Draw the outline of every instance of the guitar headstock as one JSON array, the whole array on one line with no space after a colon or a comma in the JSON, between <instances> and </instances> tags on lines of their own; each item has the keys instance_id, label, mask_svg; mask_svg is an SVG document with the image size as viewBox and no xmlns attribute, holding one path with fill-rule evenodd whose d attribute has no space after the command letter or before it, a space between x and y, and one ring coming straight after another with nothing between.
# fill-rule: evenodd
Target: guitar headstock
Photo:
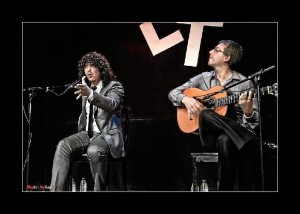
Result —
<instances>
[{"instance_id":1,"label":"guitar headstock","mask_svg":"<svg viewBox=\"0 0 300 214\"><path fill-rule=\"evenodd\" d=\"M270 94L275 95L277 97L278 96L278 92L277 83L274 83L271 87L269 95Z\"/></svg>"},{"instance_id":2,"label":"guitar headstock","mask_svg":"<svg viewBox=\"0 0 300 214\"><path fill-rule=\"evenodd\" d=\"M278 96L278 92L277 83L275 83L271 86L267 86L262 88L262 90L261 90L263 95L268 94L275 95L276 97Z\"/></svg>"}]
</instances>

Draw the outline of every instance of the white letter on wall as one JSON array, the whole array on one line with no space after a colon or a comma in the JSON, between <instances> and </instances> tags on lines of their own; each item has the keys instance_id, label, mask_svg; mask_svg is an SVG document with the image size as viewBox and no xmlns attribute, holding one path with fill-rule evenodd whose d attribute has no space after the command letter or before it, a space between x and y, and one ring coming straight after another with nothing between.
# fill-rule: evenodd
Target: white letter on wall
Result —
<instances>
[{"instance_id":1,"label":"white letter on wall","mask_svg":"<svg viewBox=\"0 0 300 214\"><path fill-rule=\"evenodd\" d=\"M179 30L161 39L160 40L151 22L146 22L142 24L141 23L140 28L152 53L153 55L154 56L183 41L185 41L184 40Z\"/></svg>"},{"instance_id":2,"label":"white letter on wall","mask_svg":"<svg viewBox=\"0 0 300 214\"><path fill-rule=\"evenodd\" d=\"M196 67L197 66L200 48L202 36L203 28L205 26L212 26L221 27L223 26L223 22L176 22L178 23L187 24L191 24L191 26L187 48L186 54L185 61L184 65Z\"/></svg>"}]
</instances>

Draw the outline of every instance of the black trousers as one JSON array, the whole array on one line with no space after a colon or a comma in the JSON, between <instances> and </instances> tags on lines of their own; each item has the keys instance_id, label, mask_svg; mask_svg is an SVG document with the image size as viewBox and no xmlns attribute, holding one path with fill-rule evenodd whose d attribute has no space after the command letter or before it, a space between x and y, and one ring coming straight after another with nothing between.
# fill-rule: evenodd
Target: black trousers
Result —
<instances>
[{"instance_id":1,"label":"black trousers","mask_svg":"<svg viewBox=\"0 0 300 214\"><path fill-rule=\"evenodd\" d=\"M236 177L238 174L239 190L244 190L249 191L253 190L253 183L259 179L259 166L260 161L259 154L259 138L254 134L233 120L218 114L211 110L203 110L200 114L199 132L202 145L209 151L216 151L219 155L219 162L220 172L219 177L220 181L219 188L220 191L233 191L235 186Z\"/></svg>"}]
</instances>

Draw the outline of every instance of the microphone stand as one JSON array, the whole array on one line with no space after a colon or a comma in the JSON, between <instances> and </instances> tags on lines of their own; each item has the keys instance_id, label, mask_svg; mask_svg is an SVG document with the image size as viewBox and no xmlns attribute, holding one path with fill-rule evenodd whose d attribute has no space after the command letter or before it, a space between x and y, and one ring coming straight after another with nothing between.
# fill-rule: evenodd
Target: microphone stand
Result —
<instances>
[{"instance_id":1,"label":"microphone stand","mask_svg":"<svg viewBox=\"0 0 300 214\"><path fill-rule=\"evenodd\" d=\"M36 95L35 91L41 91L45 90L45 92L51 92L56 95L59 96L60 96L66 93L69 89L74 88L74 85L78 83L79 81L77 80L73 82L73 83L61 86L56 86L44 87L31 87L27 89L23 89L23 92L29 92L28 96L29 96L28 112L28 116L27 120L28 124L28 142L27 147L26 158L24 162L23 169L23 174L26 167L26 181L25 190L27 190L29 184L29 180L30 156L30 149L32 137L31 123L32 113L32 101L33 99ZM58 89L56 88L66 88L61 94L57 94L54 90L54 89ZM25 117L26 115L25 110L23 106Z\"/></svg>"},{"instance_id":2,"label":"microphone stand","mask_svg":"<svg viewBox=\"0 0 300 214\"><path fill-rule=\"evenodd\" d=\"M259 118L259 126L260 144L260 156L261 162L260 161L261 178L261 182L263 192L264 190L264 178L263 159L263 151L262 144L263 146L262 135L262 126L260 110L261 93L260 92L260 83L261 75L266 72L276 67L273 65L266 69L262 69L259 71L255 73L240 81L230 85L220 90L210 94L206 95L202 100L204 100L216 94L221 93L232 87L242 83L243 82L254 79L255 83L256 81L257 95L257 102L258 107L257 107Z\"/></svg>"},{"instance_id":3,"label":"microphone stand","mask_svg":"<svg viewBox=\"0 0 300 214\"><path fill-rule=\"evenodd\" d=\"M250 80L255 77L258 76L262 75L261 74L266 72L270 70L275 68L275 66L273 65L266 69L262 69L259 71L251 75L244 79L225 87L222 89L213 93L207 95L202 99L205 99L215 95L216 94L221 93L232 87L242 83L246 81Z\"/></svg>"},{"instance_id":4,"label":"microphone stand","mask_svg":"<svg viewBox=\"0 0 300 214\"><path fill-rule=\"evenodd\" d=\"M257 109L259 117L259 136L260 142L259 146L260 150L260 162L261 180L261 187L263 192L264 190L264 177L263 158L263 142L262 133L261 106L261 87L260 89L261 78L262 74L266 72L275 68L275 65L273 65L266 69L262 69L259 71L249 76L245 79L237 83L224 88L224 90L227 90L229 88L246 81L249 80L253 79L256 85L257 95Z\"/></svg>"},{"instance_id":5,"label":"microphone stand","mask_svg":"<svg viewBox=\"0 0 300 214\"><path fill-rule=\"evenodd\" d=\"M29 95L28 113L28 142L26 156L25 162L23 168L23 173L26 166L26 184L25 188L26 190L29 184L29 170L30 154L30 150L32 135L31 127L32 109L32 98L36 96L36 92L35 94L34 90L30 90L28 97Z\"/></svg>"},{"instance_id":6,"label":"microphone stand","mask_svg":"<svg viewBox=\"0 0 300 214\"><path fill-rule=\"evenodd\" d=\"M262 189L264 192L264 177L263 160L263 149L262 144L263 146L262 133L262 128L261 113L260 115L261 109L261 94L260 90L261 76L263 70L262 69L260 75L255 76L254 80L256 84L257 92L257 107L259 115L259 128L260 144L259 149L260 147L260 162L261 180Z\"/></svg>"}]
</instances>

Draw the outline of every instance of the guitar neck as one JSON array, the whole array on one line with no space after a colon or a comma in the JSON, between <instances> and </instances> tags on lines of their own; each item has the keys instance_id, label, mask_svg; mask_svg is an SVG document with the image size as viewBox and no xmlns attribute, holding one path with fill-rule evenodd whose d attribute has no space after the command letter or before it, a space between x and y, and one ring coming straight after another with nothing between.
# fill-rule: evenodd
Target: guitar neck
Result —
<instances>
[{"instance_id":1,"label":"guitar neck","mask_svg":"<svg viewBox=\"0 0 300 214\"><path fill-rule=\"evenodd\" d=\"M235 103L237 103L239 99L239 97L242 93L243 92L239 92L234 94L226 97L216 99L212 100L209 100L207 101L210 107L211 106L214 108L221 106L227 105ZM274 86L267 86L260 89L260 91L261 95L272 94L274 94ZM250 90L253 92L252 97L257 97L257 91L256 89L252 89L254 90ZM277 95L276 93L275 95Z\"/></svg>"}]
</instances>

